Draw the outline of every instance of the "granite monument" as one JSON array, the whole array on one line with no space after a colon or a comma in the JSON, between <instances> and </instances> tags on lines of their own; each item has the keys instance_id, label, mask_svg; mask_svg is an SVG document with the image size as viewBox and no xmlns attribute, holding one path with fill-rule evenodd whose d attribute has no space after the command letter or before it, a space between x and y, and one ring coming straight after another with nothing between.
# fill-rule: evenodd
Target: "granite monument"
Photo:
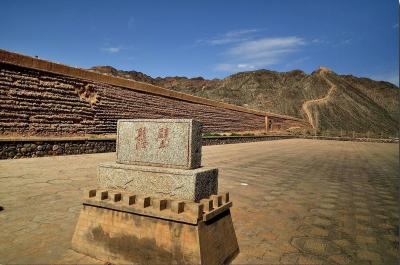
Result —
<instances>
[{"instance_id":1,"label":"granite monument","mask_svg":"<svg viewBox=\"0 0 400 265\"><path fill-rule=\"evenodd\" d=\"M77 251L104 261L114 263L157 264L197 264L218 265L228 263L238 254L239 250L230 212L232 204L228 193L218 195L218 169L201 167L201 139L202 126L200 122L188 119L178 119L146 120L137 119L133 120L119 120L117 128L117 161L98 165L98 187L86 189L84 193L83 205L72 240L72 247Z\"/></svg>"}]
</instances>

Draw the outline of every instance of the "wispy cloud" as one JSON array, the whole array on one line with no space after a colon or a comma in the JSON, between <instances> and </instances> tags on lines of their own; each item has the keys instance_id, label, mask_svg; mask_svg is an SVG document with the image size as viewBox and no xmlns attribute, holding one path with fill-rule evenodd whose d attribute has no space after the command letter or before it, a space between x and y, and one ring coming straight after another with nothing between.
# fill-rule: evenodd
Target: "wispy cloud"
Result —
<instances>
[{"instance_id":1,"label":"wispy cloud","mask_svg":"<svg viewBox=\"0 0 400 265\"><path fill-rule=\"evenodd\" d=\"M352 41L352 39L345 39L341 41L340 44L343 45L347 45L351 43Z\"/></svg>"},{"instance_id":2,"label":"wispy cloud","mask_svg":"<svg viewBox=\"0 0 400 265\"><path fill-rule=\"evenodd\" d=\"M231 63L220 63L215 66L215 70L220 71L228 72L241 71L251 70L255 70L257 66L255 64L237 63L239 64Z\"/></svg>"},{"instance_id":3,"label":"wispy cloud","mask_svg":"<svg viewBox=\"0 0 400 265\"><path fill-rule=\"evenodd\" d=\"M218 71L229 72L253 70L280 63L286 56L299 50L299 48L307 43L303 38L295 36L277 37L262 37L260 33L265 30L258 28L252 28L248 29L241 29L229 31L221 35L205 39L198 39L195 45L219 46L225 49L218 54L221 56L221 61L214 66L214 70ZM314 43L326 44L326 42L316 38Z\"/></svg>"},{"instance_id":4,"label":"wispy cloud","mask_svg":"<svg viewBox=\"0 0 400 265\"><path fill-rule=\"evenodd\" d=\"M122 48L120 47L107 47L105 48L101 48L100 50L104 52L111 53L116 53L120 52Z\"/></svg>"},{"instance_id":5,"label":"wispy cloud","mask_svg":"<svg viewBox=\"0 0 400 265\"><path fill-rule=\"evenodd\" d=\"M294 36L287 36L289 37L271 38L263 38L255 40L245 41L239 43L228 49L224 54L226 57L226 62L220 63L215 66L215 70L229 72L238 71L251 70L276 64L280 62L288 55L299 50L300 47L306 44L305 40L302 38Z\"/></svg>"},{"instance_id":6,"label":"wispy cloud","mask_svg":"<svg viewBox=\"0 0 400 265\"><path fill-rule=\"evenodd\" d=\"M134 26L135 22L135 18L132 16L130 17L129 17L127 25L128 25L128 28L132 28Z\"/></svg>"},{"instance_id":7,"label":"wispy cloud","mask_svg":"<svg viewBox=\"0 0 400 265\"><path fill-rule=\"evenodd\" d=\"M344 38L336 40L331 40L323 38L314 38L309 41L310 44L319 45L323 45L327 46L336 47L353 44L352 43L355 41L351 38Z\"/></svg>"},{"instance_id":8,"label":"wispy cloud","mask_svg":"<svg viewBox=\"0 0 400 265\"><path fill-rule=\"evenodd\" d=\"M230 37L236 37L249 34L252 33L258 32L262 30L260 29L243 29L239 30L236 30L230 31L225 34L225 36Z\"/></svg>"},{"instance_id":9,"label":"wispy cloud","mask_svg":"<svg viewBox=\"0 0 400 265\"><path fill-rule=\"evenodd\" d=\"M302 38L291 36L292 37L274 38L263 38L258 40L243 42L232 48L228 50L228 54L233 56L237 56L244 59L252 59L271 58L275 58L283 54L289 53L295 50L300 46L305 44L305 42Z\"/></svg>"},{"instance_id":10,"label":"wispy cloud","mask_svg":"<svg viewBox=\"0 0 400 265\"><path fill-rule=\"evenodd\" d=\"M392 28L395 29L399 28L399 23L397 23L393 25Z\"/></svg>"},{"instance_id":11,"label":"wispy cloud","mask_svg":"<svg viewBox=\"0 0 400 265\"><path fill-rule=\"evenodd\" d=\"M287 65L284 65L288 68L294 67L298 67L300 65L304 62L310 59L310 57L306 56L307 57L302 57L291 61L285 64Z\"/></svg>"},{"instance_id":12,"label":"wispy cloud","mask_svg":"<svg viewBox=\"0 0 400 265\"><path fill-rule=\"evenodd\" d=\"M262 31L262 29L241 29L239 30L229 31L219 36L210 38L202 39L198 39L195 44L205 45L209 45L213 46L217 45L221 45L240 42L250 40L253 36L251 35L257 32Z\"/></svg>"},{"instance_id":13,"label":"wispy cloud","mask_svg":"<svg viewBox=\"0 0 400 265\"><path fill-rule=\"evenodd\" d=\"M326 44L330 44L331 42L325 39L317 38L315 38L311 40L312 45L313 44L322 45Z\"/></svg>"}]
</instances>

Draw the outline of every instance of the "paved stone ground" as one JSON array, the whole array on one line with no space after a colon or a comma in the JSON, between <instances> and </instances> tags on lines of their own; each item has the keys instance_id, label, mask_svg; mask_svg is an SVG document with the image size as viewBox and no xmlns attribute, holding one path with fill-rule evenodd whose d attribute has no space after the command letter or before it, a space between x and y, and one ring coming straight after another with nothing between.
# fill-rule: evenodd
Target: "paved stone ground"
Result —
<instances>
[{"instance_id":1,"label":"paved stone ground","mask_svg":"<svg viewBox=\"0 0 400 265\"><path fill-rule=\"evenodd\" d=\"M220 167L220 191L230 191L234 205L232 213L241 252L233 263L238 264L397 264L399 256L399 210L398 206L399 188L399 156L397 144L365 143L292 139L275 141L204 147L203 165ZM115 153L12 160L0 160L0 205L5 208L0 213L0 263L61 263L104 264L99 261L84 256L68 249L80 208L81 188L95 185L96 164L115 159Z\"/></svg>"}]
</instances>

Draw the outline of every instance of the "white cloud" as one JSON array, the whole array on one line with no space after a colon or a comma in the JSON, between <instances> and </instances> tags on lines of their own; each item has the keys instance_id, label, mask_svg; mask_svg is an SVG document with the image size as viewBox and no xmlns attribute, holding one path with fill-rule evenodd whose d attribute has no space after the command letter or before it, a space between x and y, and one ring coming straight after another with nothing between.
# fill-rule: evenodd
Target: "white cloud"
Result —
<instances>
[{"instance_id":1,"label":"white cloud","mask_svg":"<svg viewBox=\"0 0 400 265\"><path fill-rule=\"evenodd\" d=\"M196 41L196 44L203 44L212 46L219 45L224 45L232 43L236 43L248 40L252 38L252 34L261 31L261 29L243 29L239 30L229 31L219 36L207 39L200 39Z\"/></svg>"},{"instance_id":2,"label":"white cloud","mask_svg":"<svg viewBox=\"0 0 400 265\"><path fill-rule=\"evenodd\" d=\"M317 38L315 38L311 40L312 45L313 44L320 45L326 44L330 44L330 41L329 41L325 39Z\"/></svg>"},{"instance_id":3,"label":"white cloud","mask_svg":"<svg viewBox=\"0 0 400 265\"><path fill-rule=\"evenodd\" d=\"M274 59L271 59L267 60L254 61L242 62L222 63L216 65L213 70L227 72L250 71L258 69L276 64L278 61Z\"/></svg>"},{"instance_id":4,"label":"white cloud","mask_svg":"<svg viewBox=\"0 0 400 265\"><path fill-rule=\"evenodd\" d=\"M110 53L116 53L120 52L122 48L120 47L109 47L105 48L101 48L102 51Z\"/></svg>"},{"instance_id":5,"label":"white cloud","mask_svg":"<svg viewBox=\"0 0 400 265\"><path fill-rule=\"evenodd\" d=\"M262 29L252 28L254 29L241 29L227 32L219 36L207 39L201 39L196 41L196 44L212 46L227 46L226 50L220 54L224 57L222 62L215 65L214 68L217 71L231 72L238 71L254 70L260 68L276 64L280 62L288 55L299 50L300 47L306 44L303 38L294 36L271 38L273 37L256 38L256 33L264 30ZM315 43L326 43L323 40L315 39Z\"/></svg>"},{"instance_id":6,"label":"white cloud","mask_svg":"<svg viewBox=\"0 0 400 265\"><path fill-rule=\"evenodd\" d=\"M272 58L276 58L291 52L295 50L300 46L306 44L302 38L294 37L285 37L283 38L264 38L257 40L243 42L228 50L226 54L239 57L243 59L249 59Z\"/></svg>"},{"instance_id":7,"label":"white cloud","mask_svg":"<svg viewBox=\"0 0 400 265\"><path fill-rule=\"evenodd\" d=\"M240 68L245 68L243 69L250 68L254 68L255 66L254 65L244 64L238 64L237 67Z\"/></svg>"},{"instance_id":8,"label":"white cloud","mask_svg":"<svg viewBox=\"0 0 400 265\"><path fill-rule=\"evenodd\" d=\"M220 63L222 64L218 64L215 66L215 70L220 71L229 72L242 71L246 71L253 70L257 69L257 66L253 64L239 63L240 64Z\"/></svg>"},{"instance_id":9,"label":"white cloud","mask_svg":"<svg viewBox=\"0 0 400 265\"><path fill-rule=\"evenodd\" d=\"M225 34L225 36L231 37L235 37L248 34L253 33L260 31L260 29L241 29L243 30L238 30L230 31Z\"/></svg>"},{"instance_id":10,"label":"white cloud","mask_svg":"<svg viewBox=\"0 0 400 265\"><path fill-rule=\"evenodd\" d=\"M215 66L215 70L220 71L232 72L237 71L252 70L276 64L280 62L288 55L298 50L302 46L307 43L301 38L294 36L288 36L290 37L272 38L262 38L257 40L245 41L241 42L228 49L224 54L227 57L226 62L220 63Z\"/></svg>"},{"instance_id":11,"label":"white cloud","mask_svg":"<svg viewBox=\"0 0 400 265\"><path fill-rule=\"evenodd\" d=\"M353 41L354 40L350 38L342 39L337 41L333 41L322 38L313 38L315 39L311 39L309 43L311 44L320 45L330 45L333 47L337 47L343 45L348 45L352 43Z\"/></svg>"}]
</instances>

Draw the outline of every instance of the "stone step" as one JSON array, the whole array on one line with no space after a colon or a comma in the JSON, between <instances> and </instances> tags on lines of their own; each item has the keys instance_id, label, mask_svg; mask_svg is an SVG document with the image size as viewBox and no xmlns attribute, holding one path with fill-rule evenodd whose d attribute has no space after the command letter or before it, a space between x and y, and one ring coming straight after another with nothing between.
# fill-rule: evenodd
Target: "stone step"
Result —
<instances>
[{"instance_id":1,"label":"stone step","mask_svg":"<svg viewBox=\"0 0 400 265\"><path fill-rule=\"evenodd\" d=\"M197 224L199 220L208 221L229 209L233 205L229 197L229 193L224 193L216 195L211 195L209 198L203 199L198 203L186 200L175 200L167 198L162 198L136 194L124 191L108 189L84 189L83 204L111 209L126 212L159 218L163 219L177 221L192 224Z\"/></svg>"}]
</instances>

